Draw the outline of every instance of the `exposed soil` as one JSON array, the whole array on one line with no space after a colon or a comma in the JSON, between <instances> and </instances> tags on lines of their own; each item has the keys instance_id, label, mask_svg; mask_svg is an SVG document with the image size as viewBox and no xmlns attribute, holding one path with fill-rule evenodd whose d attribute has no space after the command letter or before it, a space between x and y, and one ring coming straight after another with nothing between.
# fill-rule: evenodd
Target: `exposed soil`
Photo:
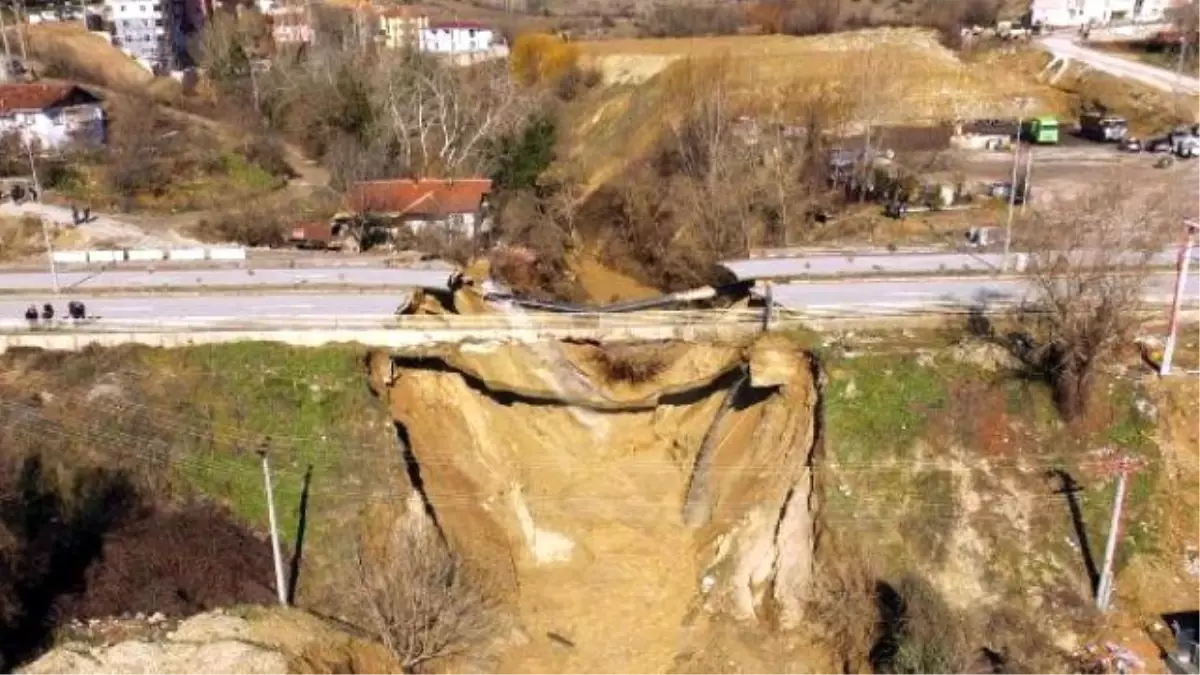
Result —
<instances>
[{"instance_id":1,"label":"exposed soil","mask_svg":"<svg viewBox=\"0 0 1200 675\"><path fill-rule=\"evenodd\" d=\"M515 672L666 671L711 640L702 606L724 615L766 618L765 604L776 603L779 621L797 621L810 572L813 537L806 464L812 441L815 397L808 359L788 342L767 340L746 351L736 345L643 345L663 364L648 378L611 378L595 346L566 344L470 346L397 357L389 384L385 358L373 369L374 389L385 392L410 459L410 476L421 491L437 524L463 553L492 571L521 624L496 668Z\"/></svg>"}]
</instances>

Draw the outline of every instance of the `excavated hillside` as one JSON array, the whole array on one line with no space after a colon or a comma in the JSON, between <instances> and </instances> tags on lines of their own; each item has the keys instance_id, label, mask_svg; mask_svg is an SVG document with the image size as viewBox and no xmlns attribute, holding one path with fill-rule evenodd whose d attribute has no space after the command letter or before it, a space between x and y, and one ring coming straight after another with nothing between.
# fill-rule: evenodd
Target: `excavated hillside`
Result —
<instances>
[{"instance_id":1,"label":"excavated hillside","mask_svg":"<svg viewBox=\"0 0 1200 675\"><path fill-rule=\"evenodd\" d=\"M519 619L519 636L502 655L501 671L663 672L688 655L685 635L705 609L740 618L773 618L785 625L799 622L812 575L815 510L812 470L818 393L809 358L786 339L762 339L751 345L649 344L604 347L570 343L466 345L395 354L373 353L369 361L372 388L390 405L413 487L423 496L429 517L465 558L492 572Z\"/></svg>"}]
</instances>

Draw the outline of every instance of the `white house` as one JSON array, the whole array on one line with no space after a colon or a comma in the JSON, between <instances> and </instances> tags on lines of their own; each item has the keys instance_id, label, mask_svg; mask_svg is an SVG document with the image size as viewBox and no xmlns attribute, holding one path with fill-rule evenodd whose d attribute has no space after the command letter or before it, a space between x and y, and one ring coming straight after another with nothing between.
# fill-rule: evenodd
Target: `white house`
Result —
<instances>
[{"instance_id":1,"label":"white house","mask_svg":"<svg viewBox=\"0 0 1200 675\"><path fill-rule=\"evenodd\" d=\"M79 86L69 84L21 83L0 83L0 134L17 133L28 142L43 149L59 148L76 139L104 142L105 116L99 99Z\"/></svg>"},{"instance_id":2,"label":"white house","mask_svg":"<svg viewBox=\"0 0 1200 675\"><path fill-rule=\"evenodd\" d=\"M1104 25L1116 22L1155 22L1163 20L1167 8L1173 4L1177 4L1177 0L1032 0L1030 7L1030 19L1032 23L1050 27L1077 27L1087 25Z\"/></svg>"},{"instance_id":3,"label":"white house","mask_svg":"<svg viewBox=\"0 0 1200 675\"><path fill-rule=\"evenodd\" d=\"M349 205L356 214L371 214L387 218L397 225L405 225L415 234L427 229L453 232L470 237L489 231L492 223L488 215L488 198L493 182L485 178L467 178L463 179L393 179L359 182L351 185L347 191Z\"/></svg>"},{"instance_id":4,"label":"white house","mask_svg":"<svg viewBox=\"0 0 1200 675\"><path fill-rule=\"evenodd\" d=\"M494 37L493 30L481 24L470 22L445 22L427 25L420 30L420 50L424 52L449 55L487 52L491 50Z\"/></svg>"}]
</instances>

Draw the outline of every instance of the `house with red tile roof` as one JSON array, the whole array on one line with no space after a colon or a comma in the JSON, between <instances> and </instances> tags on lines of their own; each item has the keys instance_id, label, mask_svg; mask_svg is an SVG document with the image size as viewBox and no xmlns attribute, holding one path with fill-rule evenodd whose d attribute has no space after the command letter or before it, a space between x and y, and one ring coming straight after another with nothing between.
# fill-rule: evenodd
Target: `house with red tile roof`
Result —
<instances>
[{"instance_id":1,"label":"house with red tile roof","mask_svg":"<svg viewBox=\"0 0 1200 675\"><path fill-rule=\"evenodd\" d=\"M427 228L435 228L468 236L476 236L490 230L491 221L488 215L487 197L491 189L491 180L478 178L464 179L394 179L358 182L350 186L347 197L351 210L358 214L379 216L406 224L416 234Z\"/></svg>"},{"instance_id":2,"label":"house with red tile roof","mask_svg":"<svg viewBox=\"0 0 1200 675\"><path fill-rule=\"evenodd\" d=\"M81 87L67 83L0 83L0 134L18 133L27 141L43 149L59 148L76 139L104 142L105 118L100 99Z\"/></svg>"}]
</instances>

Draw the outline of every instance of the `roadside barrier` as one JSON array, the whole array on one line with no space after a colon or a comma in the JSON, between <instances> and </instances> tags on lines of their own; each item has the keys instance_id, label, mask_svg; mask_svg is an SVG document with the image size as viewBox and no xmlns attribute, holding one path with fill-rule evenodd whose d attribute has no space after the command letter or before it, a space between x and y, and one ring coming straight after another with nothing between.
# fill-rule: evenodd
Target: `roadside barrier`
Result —
<instances>
[{"instance_id":1,"label":"roadside barrier","mask_svg":"<svg viewBox=\"0 0 1200 675\"><path fill-rule=\"evenodd\" d=\"M197 247L176 249L107 249L85 250L58 250L53 253L53 261L60 264L109 264L129 262L157 262L161 261L184 262L216 261L225 262L243 261L247 259L247 249L239 247L224 247L202 248Z\"/></svg>"}]
</instances>

